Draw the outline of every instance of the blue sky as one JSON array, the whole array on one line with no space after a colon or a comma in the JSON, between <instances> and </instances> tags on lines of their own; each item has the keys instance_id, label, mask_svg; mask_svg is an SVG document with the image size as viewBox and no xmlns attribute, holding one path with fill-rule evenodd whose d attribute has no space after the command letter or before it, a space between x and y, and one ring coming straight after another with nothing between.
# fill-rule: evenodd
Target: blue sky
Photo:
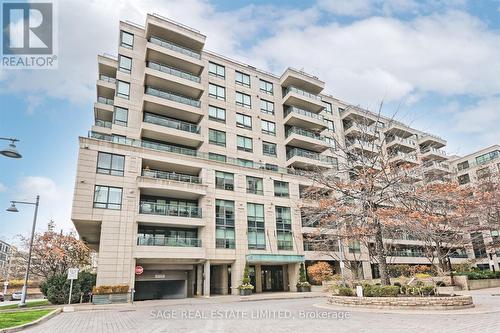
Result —
<instances>
[{"instance_id":1,"label":"blue sky","mask_svg":"<svg viewBox=\"0 0 500 333\"><path fill-rule=\"evenodd\" d=\"M452 154L464 154L500 142L500 1L448 0L433 1L399 0L239 1L230 0L218 1L193 0L175 1L131 0L83 1L59 0L59 69L50 71L0 71L0 136L20 138L18 146L24 157L18 161L0 157L0 238L12 241L17 233L29 233L33 209L29 206L19 207L21 212L16 214L5 212L10 200L33 200L37 192L42 195L39 228L43 229L51 218L60 228L71 229L70 211L77 156L77 137L86 134L93 121L92 105L95 98L96 56L100 53L117 54L118 20L130 20L143 25L146 13L158 13L198 29L207 35L207 49L279 74L288 66L302 68L326 81L326 92L354 104L373 109L384 99L384 112L423 130L437 134L448 140L448 151Z\"/></svg>"}]
</instances>

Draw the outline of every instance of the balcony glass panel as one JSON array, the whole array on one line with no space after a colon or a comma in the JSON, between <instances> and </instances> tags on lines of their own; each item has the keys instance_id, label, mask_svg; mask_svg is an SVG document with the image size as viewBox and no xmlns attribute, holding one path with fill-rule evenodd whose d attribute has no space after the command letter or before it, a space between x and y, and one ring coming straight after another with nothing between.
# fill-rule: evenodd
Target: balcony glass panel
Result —
<instances>
[{"instance_id":1,"label":"balcony glass panel","mask_svg":"<svg viewBox=\"0 0 500 333\"><path fill-rule=\"evenodd\" d=\"M201 104L199 100L197 100L178 94L162 90L148 86L146 86L145 93L154 96L170 100L176 102L188 105L199 108Z\"/></svg>"},{"instance_id":2,"label":"balcony glass panel","mask_svg":"<svg viewBox=\"0 0 500 333\"><path fill-rule=\"evenodd\" d=\"M164 246L185 247L201 247L202 243L201 239L193 238L178 238L147 235L148 236L137 236L137 245L142 246Z\"/></svg>"},{"instance_id":3,"label":"balcony glass panel","mask_svg":"<svg viewBox=\"0 0 500 333\"><path fill-rule=\"evenodd\" d=\"M199 207L194 207L174 205L153 203L149 202L140 202L140 213L143 214L161 215L168 216L186 217L189 218L202 218L202 209Z\"/></svg>"},{"instance_id":4,"label":"balcony glass panel","mask_svg":"<svg viewBox=\"0 0 500 333\"><path fill-rule=\"evenodd\" d=\"M292 86L290 86L284 90L284 96L290 92L292 92L297 93L306 97L319 101L321 101L321 99L320 97L316 95L303 90Z\"/></svg>"},{"instance_id":5,"label":"balcony glass panel","mask_svg":"<svg viewBox=\"0 0 500 333\"><path fill-rule=\"evenodd\" d=\"M179 120L172 118L162 116L146 112L144 114L144 122L145 122L175 129L187 132L194 133L198 134L200 131L200 127L195 124Z\"/></svg>"},{"instance_id":6,"label":"balcony glass panel","mask_svg":"<svg viewBox=\"0 0 500 333\"><path fill-rule=\"evenodd\" d=\"M153 170L143 169L142 172L142 176L147 177L153 178L170 180L189 183L200 184L202 183L202 179L200 177L172 172L169 172L157 170Z\"/></svg>"},{"instance_id":7,"label":"balcony glass panel","mask_svg":"<svg viewBox=\"0 0 500 333\"><path fill-rule=\"evenodd\" d=\"M172 42L164 40L160 38L156 37L150 37L150 42L152 43L160 46L189 56L197 59L201 59L201 55L197 52L193 50L183 46L181 46Z\"/></svg>"},{"instance_id":8,"label":"balcony glass panel","mask_svg":"<svg viewBox=\"0 0 500 333\"><path fill-rule=\"evenodd\" d=\"M200 78L188 72L180 70L170 66L164 65L154 62L149 61L145 63L147 67L156 70L172 75L198 83L200 82Z\"/></svg>"}]
</instances>

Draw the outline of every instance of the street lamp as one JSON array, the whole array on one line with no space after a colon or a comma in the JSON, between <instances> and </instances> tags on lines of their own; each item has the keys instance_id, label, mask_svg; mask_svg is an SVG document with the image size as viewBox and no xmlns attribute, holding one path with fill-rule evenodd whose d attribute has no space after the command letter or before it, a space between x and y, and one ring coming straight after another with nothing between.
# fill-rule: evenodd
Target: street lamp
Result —
<instances>
[{"instance_id":1,"label":"street lamp","mask_svg":"<svg viewBox=\"0 0 500 333\"><path fill-rule=\"evenodd\" d=\"M13 138L6 138L0 137L0 140L8 141L12 142L7 147L1 150L0 149L0 154L10 158L20 158L23 156L17 151L16 147L15 142L18 142L20 140Z\"/></svg>"},{"instance_id":2,"label":"street lamp","mask_svg":"<svg viewBox=\"0 0 500 333\"><path fill-rule=\"evenodd\" d=\"M28 282L30 268L31 262L31 258L33 243L36 224L40 196L38 194L36 197L36 201L34 202L15 201L11 201L11 206L6 210L9 212L19 212L15 204L22 204L33 205L35 206L33 222L32 228L29 248L28 257L27 267L25 275L25 279L20 302L18 306L21 307L26 307L26 298Z\"/></svg>"}]
</instances>

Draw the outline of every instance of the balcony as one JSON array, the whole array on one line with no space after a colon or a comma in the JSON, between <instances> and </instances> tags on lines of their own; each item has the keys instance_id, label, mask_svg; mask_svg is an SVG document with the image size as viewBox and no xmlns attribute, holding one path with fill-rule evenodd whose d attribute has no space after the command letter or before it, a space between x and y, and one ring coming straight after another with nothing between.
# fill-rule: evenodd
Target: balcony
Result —
<instances>
[{"instance_id":1,"label":"balcony","mask_svg":"<svg viewBox=\"0 0 500 333\"><path fill-rule=\"evenodd\" d=\"M324 88L325 83L314 76L306 73L303 71L289 67L285 71L281 76L280 81L281 86L286 87L292 86L309 91L315 94L319 94Z\"/></svg>"},{"instance_id":2,"label":"balcony","mask_svg":"<svg viewBox=\"0 0 500 333\"><path fill-rule=\"evenodd\" d=\"M155 140L170 142L170 143L187 146L195 148L199 147L204 141L200 133L200 127L195 124L176 119L145 112L144 114L142 130L142 137L146 137Z\"/></svg>"},{"instance_id":3,"label":"balcony","mask_svg":"<svg viewBox=\"0 0 500 333\"><path fill-rule=\"evenodd\" d=\"M148 258L157 259L202 259L206 256L204 248L202 248L202 243L201 239L193 238L176 238L152 236L146 237L142 236L138 236L134 254L135 258L148 259Z\"/></svg>"},{"instance_id":4,"label":"balcony","mask_svg":"<svg viewBox=\"0 0 500 333\"><path fill-rule=\"evenodd\" d=\"M444 162L428 161L423 164L423 168L425 173L442 174L449 174L450 172L450 167L448 163Z\"/></svg>"},{"instance_id":5,"label":"balcony","mask_svg":"<svg viewBox=\"0 0 500 333\"><path fill-rule=\"evenodd\" d=\"M322 152L329 148L328 144L324 138L319 133L309 130L304 129L297 127L292 127L286 128L286 134L285 145L297 147L317 152Z\"/></svg>"},{"instance_id":6,"label":"balcony","mask_svg":"<svg viewBox=\"0 0 500 333\"><path fill-rule=\"evenodd\" d=\"M284 123L287 125L300 127L313 130L323 130L327 128L327 125L322 115L318 114L292 106L288 106L285 110L284 117Z\"/></svg>"},{"instance_id":7,"label":"balcony","mask_svg":"<svg viewBox=\"0 0 500 333\"><path fill-rule=\"evenodd\" d=\"M206 195L207 186L203 184L201 178L195 176L164 171L142 169L142 176L137 177L138 188L140 188L142 193L147 193L154 196L167 197L172 197L180 199L195 200Z\"/></svg>"},{"instance_id":8,"label":"balcony","mask_svg":"<svg viewBox=\"0 0 500 333\"><path fill-rule=\"evenodd\" d=\"M143 109L161 115L196 123L205 115L202 110L200 101L195 99L171 92L147 86L146 85L145 92Z\"/></svg>"},{"instance_id":9,"label":"balcony","mask_svg":"<svg viewBox=\"0 0 500 333\"><path fill-rule=\"evenodd\" d=\"M412 154L408 154L401 152L398 151L389 158L389 163L393 163L400 164L405 163L414 164L418 164L418 160L416 156Z\"/></svg>"},{"instance_id":10,"label":"balcony","mask_svg":"<svg viewBox=\"0 0 500 333\"><path fill-rule=\"evenodd\" d=\"M425 254L422 252L409 251L399 250L396 250L392 251L388 251L387 255L389 256L398 257L425 257Z\"/></svg>"},{"instance_id":11,"label":"balcony","mask_svg":"<svg viewBox=\"0 0 500 333\"><path fill-rule=\"evenodd\" d=\"M290 86L283 90L283 104L293 106L314 112L314 113L318 113L324 109L324 105L322 102L320 97L316 95L295 87Z\"/></svg>"},{"instance_id":12,"label":"balcony","mask_svg":"<svg viewBox=\"0 0 500 333\"><path fill-rule=\"evenodd\" d=\"M352 151L356 154L361 155L368 155L372 156L380 153L380 145L379 145L375 142L371 142L358 139L346 139L346 146L348 150Z\"/></svg>"},{"instance_id":13,"label":"balcony","mask_svg":"<svg viewBox=\"0 0 500 333\"><path fill-rule=\"evenodd\" d=\"M398 136L404 138L408 138L411 136L415 135L415 131L406 125L402 123L397 121L391 120L386 126L384 131L386 135L391 135Z\"/></svg>"},{"instance_id":14,"label":"balcony","mask_svg":"<svg viewBox=\"0 0 500 333\"><path fill-rule=\"evenodd\" d=\"M116 80L115 78L104 74L100 74L98 79L97 82L98 89L104 88L105 89L109 89L114 91L116 87Z\"/></svg>"},{"instance_id":15,"label":"balcony","mask_svg":"<svg viewBox=\"0 0 500 333\"><path fill-rule=\"evenodd\" d=\"M151 61L147 61L145 71L145 86L153 86L161 89L165 91L170 91L183 96L194 99L198 99L204 91L203 87L200 83L200 77L199 77L188 72L166 65Z\"/></svg>"},{"instance_id":16,"label":"balcony","mask_svg":"<svg viewBox=\"0 0 500 333\"><path fill-rule=\"evenodd\" d=\"M158 61L161 63L170 65L176 68L184 70L192 73L199 74L203 69L204 65L199 52L170 41L157 37L151 36L147 44L147 53L146 60Z\"/></svg>"},{"instance_id":17,"label":"balcony","mask_svg":"<svg viewBox=\"0 0 500 333\"><path fill-rule=\"evenodd\" d=\"M418 140L418 144L422 147L432 147L438 149L443 147L446 145L446 141L443 139L437 136L431 134L425 133L421 135L420 135Z\"/></svg>"},{"instance_id":18,"label":"balcony","mask_svg":"<svg viewBox=\"0 0 500 333\"><path fill-rule=\"evenodd\" d=\"M326 156L318 154L318 153L299 148L293 148L287 151L287 161L286 163L287 167L290 167L302 169L310 169L311 167L328 168L337 168L337 160L330 156Z\"/></svg>"},{"instance_id":19,"label":"balcony","mask_svg":"<svg viewBox=\"0 0 500 333\"><path fill-rule=\"evenodd\" d=\"M102 96L98 96L97 99L96 103L94 105L94 114L95 118L99 119L110 120L113 118L114 106L114 101L113 99Z\"/></svg>"},{"instance_id":20,"label":"balcony","mask_svg":"<svg viewBox=\"0 0 500 333\"><path fill-rule=\"evenodd\" d=\"M103 120L99 119L95 119L95 121L94 126L111 129L112 127L112 122L110 121Z\"/></svg>"},{"instance_id":21,"label":"balcony","mask_svg":"<svg viewBox=\"0 0 500 333\"><path fill-rule=\"evenodd\" d=\"M403 152L407 153L415 151L417 148L417 141L409 138L403 138L398 136L394 136L392 137L387 137L386 142L386 148L391 149L396 149Z\"/></svg>"},{"instance_id":22,"label":"balcony","mask_svg":"<svg viewBox=\"0 0 500 333\"><path fill-rule=\"evenodd\" d=\"M202 209L198 207L181 206L177 205L162 204L150 202L141 201L139 205L139 209L138 222L161 225L180 226L187 226L196 227L205 226L206 222L202 217Z\"/></svg>"},{"instance_id":23,"label":"balcony","mask_svg":"<svg viewBox=\"0 0 500 333\"><path fill-rule=\"evenodd\" d=\"M424 160L430 160L443 161L448 159L446 152L443 150L431 147L428 147L421 150L421 159Z\"/></svg>"},{"instance_id":24,"label":"balcony","mask_svg":"<svg viewBox=\"0 0 500 333\"><path fill-rule=\"evenodd\" d=\"M349 106L344 109L340 111L340 116L342 120L349 121L360 124L365 127L372 126L376 122L380 120L377 115L366 110L353 106ZM378 128L381 130L382 132L382 128Z\"/></svg>"},{"instance_id":25,"label":"balcony","mask_svg":"<svg viewBox=\"0 0 500 333\"><path fill-rule=\"evenodd\" d=\"M151 236L147 237L141 236L137 236L137 245L142 246L161 246L184 247L201 247L202 243L201 239L195 238L180 238Z\"/></svg>"},{"instance_id":26,"label":"balcony","mask_svg":"<svg viewBox=\"0 0 500 333\"><path fill-rule=\"evenodd\" d=\"M197 30L180 23L155 13L153 14L148 14L146 21L146 37L155 36L165 39L178 44L182 47L188 48L193 50L193 52L198 53L203 49L206 38L206 36L202 34Z\"/></svg>"},{"instance_id":27,"label":"balcony","mask_svg":"<svg viewBox=\"0 0 500 333\"><path fill-rule=\"evenodd\" d=\"M361 138L362 138L366 140L374 140L378 138L378 134L376 133L375 126L365 126L359 123L353 122L344 125L344 133L346 137Z\"/></svg>"}]
</instances>

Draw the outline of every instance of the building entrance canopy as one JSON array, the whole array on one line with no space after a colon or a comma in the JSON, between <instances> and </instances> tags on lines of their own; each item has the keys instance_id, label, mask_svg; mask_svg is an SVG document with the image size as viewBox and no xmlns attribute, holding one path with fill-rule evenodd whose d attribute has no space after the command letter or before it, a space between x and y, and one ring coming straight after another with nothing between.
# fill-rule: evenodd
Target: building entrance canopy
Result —
<instances>
[{"instance_id":1,"label":"building entrance canopy","mask_svg":"<svg viewBox=\"0 0 500 333\"><path fill-rule=\"evenodd\" d=\"M305 258L304 255L290 255L270 254L249 254L245 256L248 263L271 263L278 264L297 263L304 262Z\"/></svg>"}]
</instances>

